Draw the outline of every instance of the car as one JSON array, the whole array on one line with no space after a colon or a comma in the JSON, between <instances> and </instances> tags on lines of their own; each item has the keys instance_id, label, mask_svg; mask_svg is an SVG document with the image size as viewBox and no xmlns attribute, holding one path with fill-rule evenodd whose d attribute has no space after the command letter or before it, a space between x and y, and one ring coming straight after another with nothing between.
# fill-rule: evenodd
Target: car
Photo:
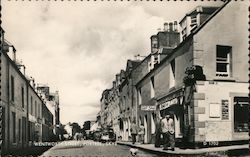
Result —
<instances>
[{"instance_id":1,"label":"car","mask_svg":"<svg viewBox=\"0 0 250 157\"><path fill-rule=\"evenodd\" d=\"M93 134L93 140L96 141L100 141L102 133L101 131L95 131Z\"/></svg>"},{"instance_id":2,"label":"car","mask_svg":"<svg viewBox=\"0 0 250 157\"><path fill-rule=\"evenodd\" d=\"M102 133L100 140L100 142L104 143L107 142L115 142L116 140L116 134L114 132L110 131L106 131Z\"/></svg>"}]
</instances>

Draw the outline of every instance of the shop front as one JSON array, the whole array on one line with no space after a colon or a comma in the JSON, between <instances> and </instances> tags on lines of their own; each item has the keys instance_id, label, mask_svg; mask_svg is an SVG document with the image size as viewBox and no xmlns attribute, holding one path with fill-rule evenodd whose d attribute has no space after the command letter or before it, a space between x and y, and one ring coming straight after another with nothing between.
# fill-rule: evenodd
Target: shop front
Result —
<instances>
[{"instance_id":1,"label":"shop front","mask_svg":"<svg viewBox=\"0 0 250 157\"><path fill-rule=\"evenodd\" d=\"M159 105L161 117L165 117L165 115L169 114L174 121L175 129L175 137L177 142L179 141L181 142L183 138L184 126L184 112L183 99L183 95L181 90L180 90L171 95L166 96L166 97L159 100Z\"/></svg>"}]
</instances>

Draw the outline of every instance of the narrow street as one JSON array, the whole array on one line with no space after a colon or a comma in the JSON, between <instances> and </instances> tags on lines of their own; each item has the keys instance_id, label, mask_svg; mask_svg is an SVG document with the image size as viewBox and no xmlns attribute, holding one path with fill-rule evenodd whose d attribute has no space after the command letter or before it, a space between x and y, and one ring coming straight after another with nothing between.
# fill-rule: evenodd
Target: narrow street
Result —
<instances>
[{"instance_id":1,"label":"narrow street","mask_svg":"<svg viewBox=\"0 0 250 157\"><path fill-rule=\"evenodd\" d=\"M120 156L126 157L131 156L130 154L129 147L127 146L116 145L116 143L109 143L111 144L105 143L96 142L89 140L84 140L80 141L65 141L55 146L40 156L86 156L86 157L93 156L102 156L109 157L107 156L114 157L112 156L122 157Z\"/></svg>"},{"instance_id":2,"label":"narrow street","mask_svg":"<svg viewBox=\"0 0 250 157\"><path fill-rule=\"evenodd\" d=\"M73 140L69 141L65 141L59 144L58 144L42 154L40 157L57 157L61 156L68 157L117 157L132 157L131 153L130 151L131 147L125 145L121 145L114 143L107 143L95 142L91 140L86 140L78 141ZM169 156L174 157L172 156L189 157L207 157L211 156L218 157L234 157L235 153L237 154L236 156L242 157L246 157L250 156L246 154L246 152L242 154L242 153L238 152L228 154L224 152L212 152L205 155L198 154L196 155L181 155L171 154L173 155L167 154L156 154L141 150L142 149L138 149L137 148L135 157L165 157Z\"/></svg>"}]
</instances>

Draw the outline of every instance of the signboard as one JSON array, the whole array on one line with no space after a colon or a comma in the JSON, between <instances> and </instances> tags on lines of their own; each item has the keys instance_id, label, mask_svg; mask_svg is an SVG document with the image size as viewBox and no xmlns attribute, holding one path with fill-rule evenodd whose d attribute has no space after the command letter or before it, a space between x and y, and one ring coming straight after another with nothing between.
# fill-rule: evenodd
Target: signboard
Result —
<instances>
[{"instance_id":1,"label":"signboard","mask_svg":"<svg viewBox=\"0 0 250 157\"><path fill-rule=\"evenodd\" d=\"M152 111L156 110L156 106L142 105L141 106L141 110L146 111Z\"/></svg>"},{"instance_id":2,"label":"signboard","mask_svg":"<svg viewBox=\"0 0 250 157\"><path fill-rule=\"evenodd\" d=\"M220 109L220 104L218 103L210 103L209 106L209 117L212 118L220 118L221 113L220 115L221 112Z\"/></svg>"},{"instance_id":3,"label":"signboard","mask_svg":"<svg viewBox=\"0 0 250 157\"><path fill-rule=\"evenodd\" d=\"M171 105L178 104L178 100L179 99L175 98L174 99L167 101L160 105L160 110L166 109L167 108L171 106Z\"/></svg>"},{"instance_id":4,"label":"signboard","mask_svg":"<svg viewBox=\"0 0 250 157\"><path fill-rule=\"evenodd\" d=\"M229 104L228 100L222 100L222 120L229 120Z\"/></svg>"}]
</instances>

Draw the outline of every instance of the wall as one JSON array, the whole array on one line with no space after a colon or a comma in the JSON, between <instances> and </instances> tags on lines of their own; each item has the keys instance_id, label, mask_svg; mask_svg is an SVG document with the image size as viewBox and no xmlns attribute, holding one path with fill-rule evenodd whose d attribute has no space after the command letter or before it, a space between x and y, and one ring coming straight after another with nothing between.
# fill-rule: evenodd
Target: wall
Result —
<instances>
[{"instance_id":1,"label":"wall","mask_svg":"<svg viewBox=\"0 0 250 157\"><path fill-rule=\"evenodd\" d=\"M235 2L233 1L229 3L214 17L195 35L194 40L194 53L195 57L194 64L200 65L204 67L204 72L208 80L212 80L216 78L215 71L216 73L216 45L225 45L232 46L232 62L233 66L232 73L233 74L232 78L237 81L242 82L248 82L248 77L246 71L248 71L248 44L248 19L246 18L248 15L248 7L247 2Z\"/></svg>"},{"instance_id":2,"label":"wall","mask_svg":"<svg viewBox=\"0 0 250 157\"><path fill-rule=\"evenodd\" d=\"M26 81L23 77L19 70L16 67L13 62L7 59L10 64L8 69L9 73L9 80L6 81L6 85L7 83L9 87L9 92L7 87L6 93L7 91L10 95L9 100L9 120L10 118L9 124L10 122L9 129L9 136L11 147L9 148L19 148L27 142L27 129L28 128L24 128L26 122L26 127L27 127L27 98L26 100L27 94ZM14 101L11 100L11 92L12 94L11 87L11 76L13 76L14 80ZM12 117L12 112L16 114L15 124L15 132L13 132L13 126L14 120ZM24 105L22 108L22 95L21 91L22 87L24 90L24 98L23 96L24 101ZM8 58L7 55L6 58ZM15 138L14 136L15 133Z\"/></svg>"},{"instance_id":3,"label":"wall","mask_svg":"<svg viewBox=\"0 0 250 157\"><path fill-rule=\"evenodd\" d=\"M196 98L198 98L198 94L203 95L200 99L196 99L194 107L194 111L196 119L196 140L199 141L203 140L208 141L227 141L243 139L248 140L249 138L248 133L234 133L234 109L233 96L248 96L248 83L223 82L215 81L201 81L196 87L197 93ZM210 109L209 106L210 103L217 103L221 106L222 100L228 100L229 104L229 120L222 120L222 116L213 118L209 116ZM231 94L236 92L236 95Z\"/></svg>"}]
</instances>

